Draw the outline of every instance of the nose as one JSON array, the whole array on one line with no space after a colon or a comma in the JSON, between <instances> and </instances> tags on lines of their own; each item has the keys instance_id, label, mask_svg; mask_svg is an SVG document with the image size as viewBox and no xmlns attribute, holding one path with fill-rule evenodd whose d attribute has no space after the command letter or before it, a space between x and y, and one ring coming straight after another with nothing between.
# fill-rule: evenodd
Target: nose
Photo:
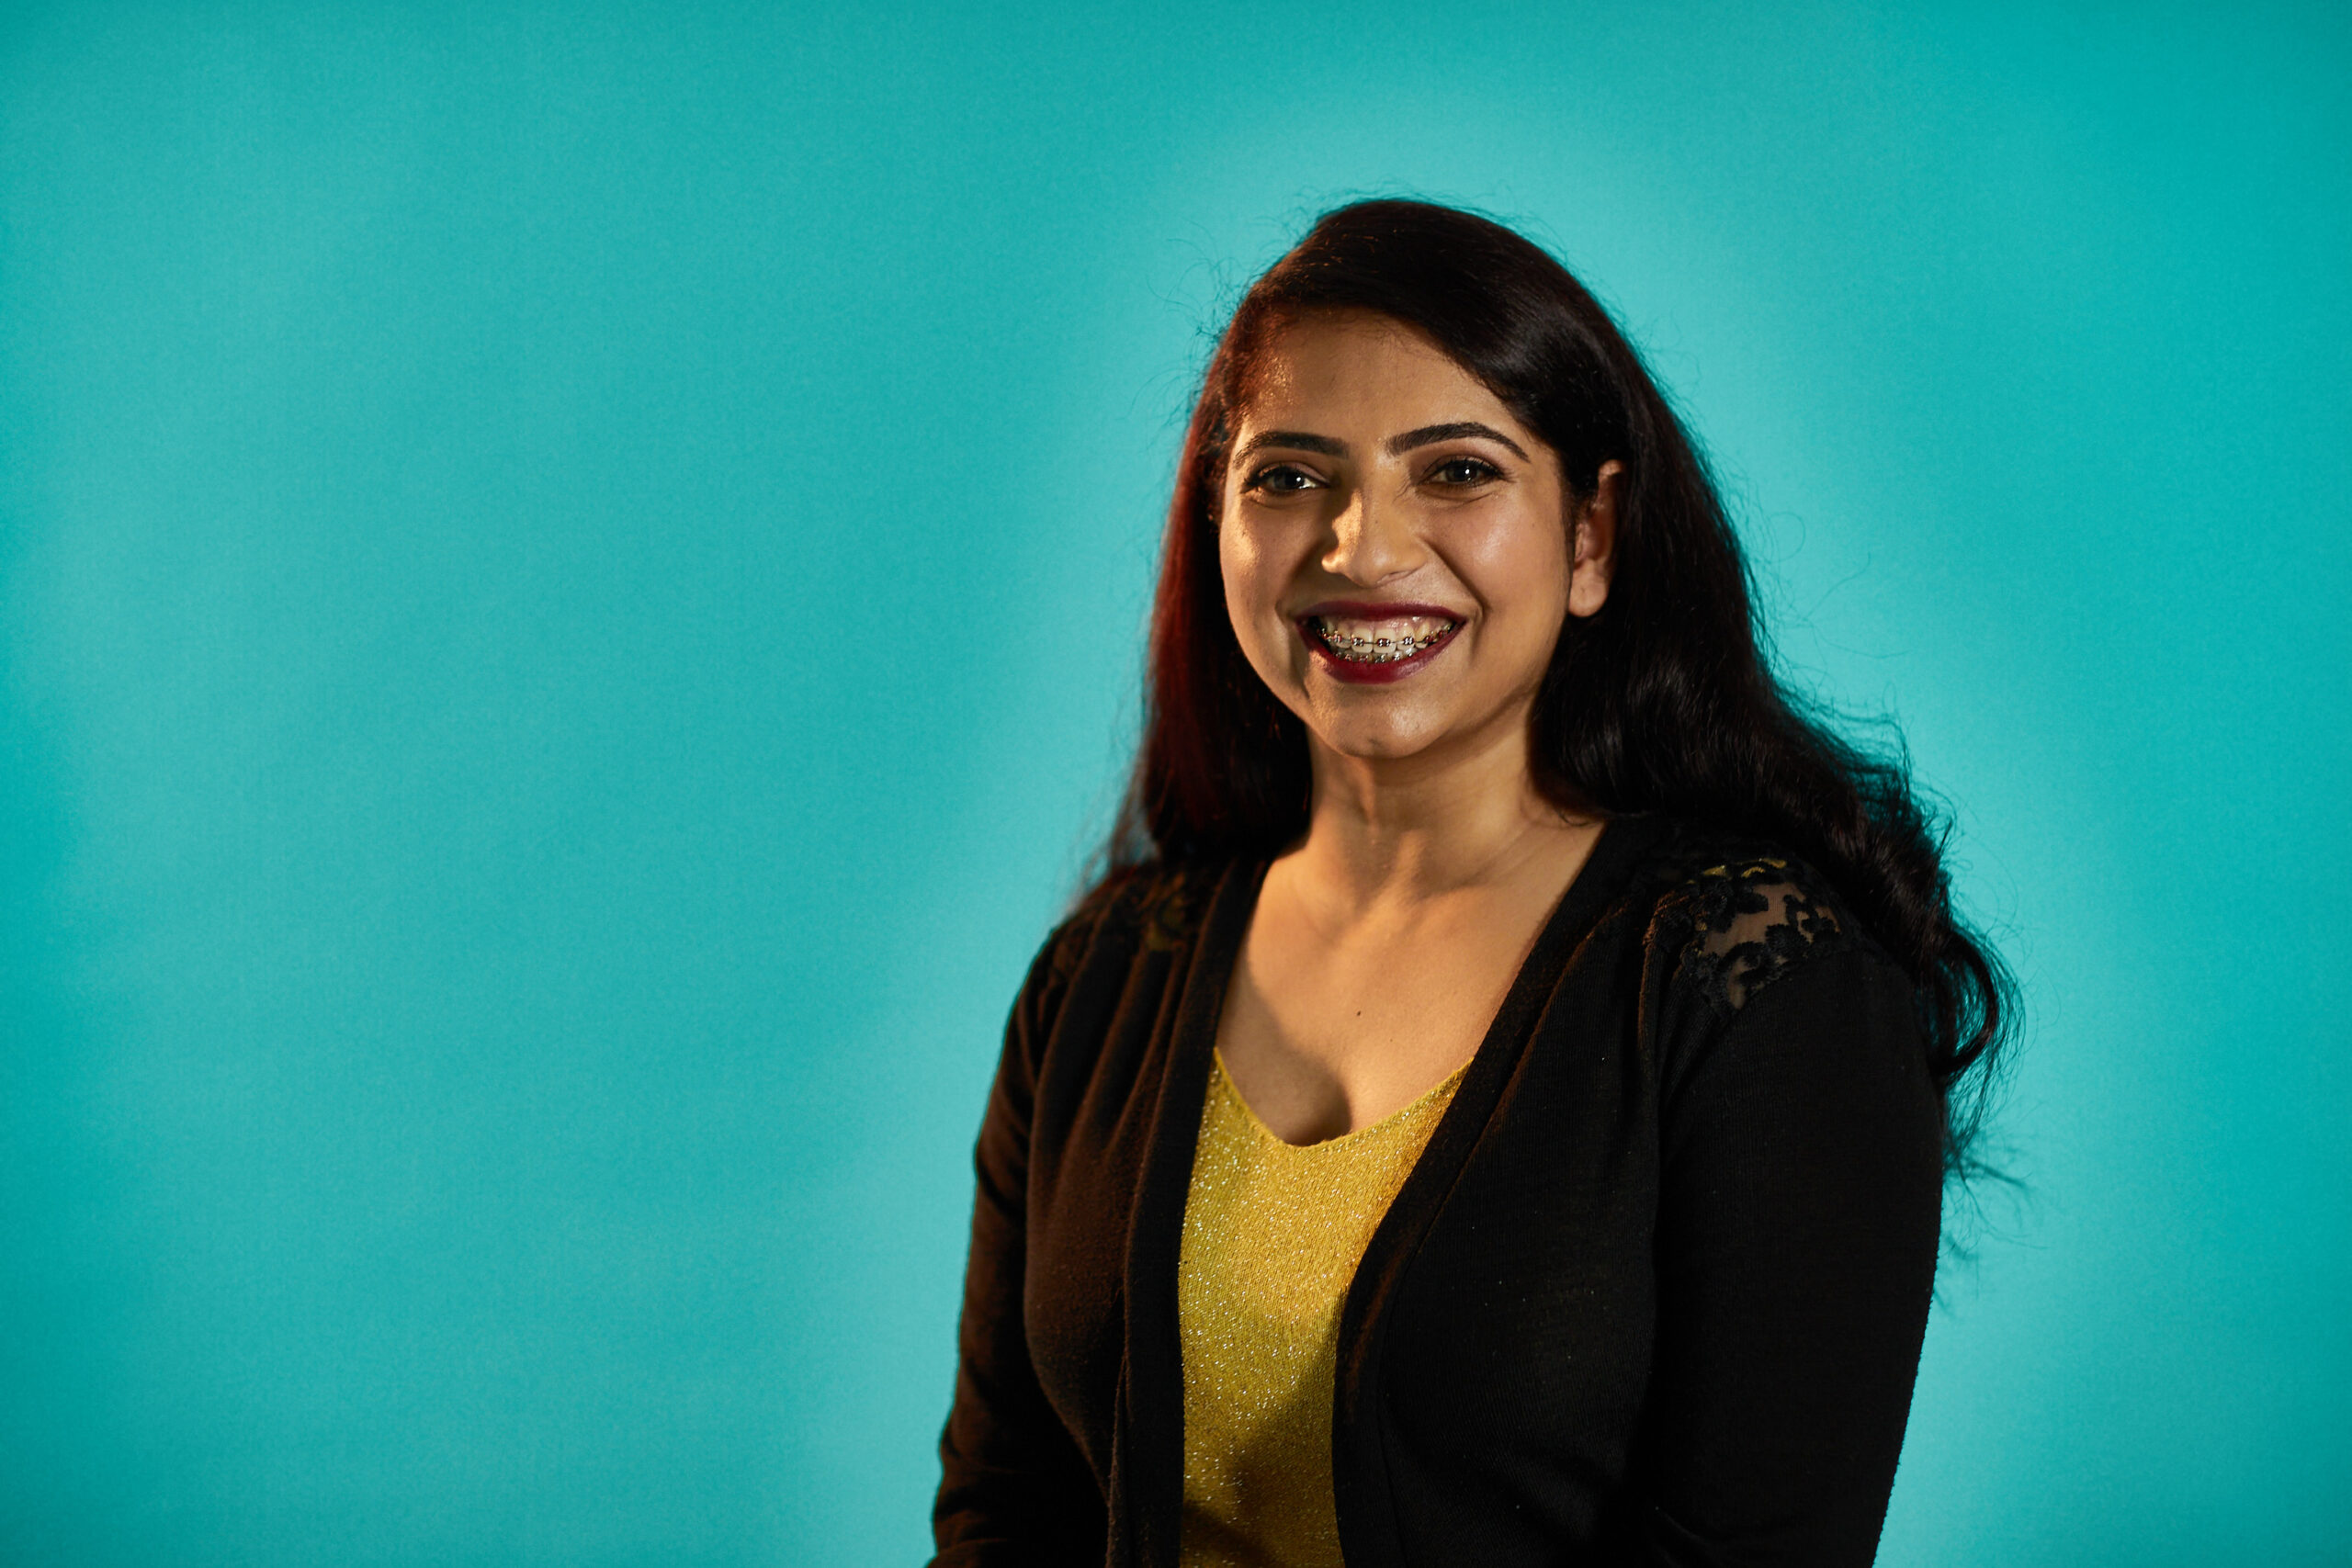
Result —
<instances>
[{"instance_id":1,"label":"nose","mask_svg":"<svg viewBox=\"0 0 2352 1568\"><path fill-rule=\"evenodd\" d=\"M1363 586L1373 586L1411 571L1419 562L1420 544L1405 508L1374 500L1367 487L1357 487L1330 524L1331 540L1321 559L1323 570Z\"/></svg>"}]
</instances>

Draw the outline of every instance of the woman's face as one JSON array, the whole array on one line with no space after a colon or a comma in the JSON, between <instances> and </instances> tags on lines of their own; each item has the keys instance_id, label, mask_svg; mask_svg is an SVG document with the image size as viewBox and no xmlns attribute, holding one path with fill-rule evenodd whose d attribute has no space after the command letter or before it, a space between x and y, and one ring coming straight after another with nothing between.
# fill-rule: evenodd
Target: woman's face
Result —
<instances>
[{"instance_id":1,"label":"woman's face","mask_svg":"<svg viewBox=\"0 0 2352 1568\"><path fill-rule=\"evenodd\" d=\"M1330 751L1363 759L1432 757L1524 737L1528 712L1566 615L1596 613L1607 593L1616 464L1604 465L1600 487L1571 538L1568 493L1555 452L1518 422L1496 395L1419 333L1384 316L1358 312L1313 316L1283 329L1269 344L1256 392L1240 412L1221 499L1219 555L1228 612L1244 654L1270 688Z\"/></svg>"}]
</instances>

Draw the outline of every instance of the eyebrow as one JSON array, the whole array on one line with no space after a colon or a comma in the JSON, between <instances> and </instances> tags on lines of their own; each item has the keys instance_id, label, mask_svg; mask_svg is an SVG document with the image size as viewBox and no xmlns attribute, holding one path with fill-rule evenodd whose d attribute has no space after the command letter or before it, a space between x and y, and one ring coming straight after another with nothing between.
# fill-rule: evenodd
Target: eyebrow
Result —
<instances>
[{"instance_id":1,"label":"eyebrow","mask_svg":"<svg viewBox=\"0 0 2352 1568\"><path fill-rule=\"evenodd\" d=\"M1345 457L1349 449L1345 443L1334 439L1307 433L1289 431L1268 431L1257 434L1245 443L1237 455L1237 461L1245 461L1260 450L1271 446L1280 446L1337 457Z\"/></svg>"},{"instance_id":2,"label":"eyebrow","mask_svg":"<svg viewBox=\"0 0 2352 1568\"><path fill-rule=\"evenodd\" d=\"M1423 426L1391 437L1382 444L1384 451L1391 457L1442 442L1473 436L1492 440L1526 461L1527 454L1520 445L1499 431L1480 422L1463 421ZM1245 461L1262 448L1277 446L1336 457L1349 455L1346 443L1309 433L1294 431L1267 431L1253 436L1241 446L1235 460Z\"/></svg>"},{"instance_id":3,"label":"eyebrow","mask_svg":"<svg viewBox=\"0 0 2352 1568\"><path fill-rule=\"evenodd\" d=\"M1383 446L1389 456L1396 456L1419 447L1469 436L1482 437L1498 443L1525 461L1528 455L1517 443L1497 429L1478 422L1453 422L1425 426L1389 438Z\"/></svg>"}]
</instances>

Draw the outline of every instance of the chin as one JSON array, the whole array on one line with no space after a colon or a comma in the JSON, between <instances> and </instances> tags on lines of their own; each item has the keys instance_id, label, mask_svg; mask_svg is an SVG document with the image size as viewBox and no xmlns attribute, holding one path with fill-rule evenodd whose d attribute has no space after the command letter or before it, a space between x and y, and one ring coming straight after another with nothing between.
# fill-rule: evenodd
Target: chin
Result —
<instances>
[{"instance_id":1,"label":"chin","mask_svg":"<svg viewBox=\"0 0 2352 1568\"><path fill-rule=\"evenodd\" d=\"M1357 721L1310 727L1328 749L1340 755L1362 761L1394 761L1412 756L1427 749L1437 735L1424 725L1363 724L1359 716L1350 716Z\"/></svg>"}]
</instances>

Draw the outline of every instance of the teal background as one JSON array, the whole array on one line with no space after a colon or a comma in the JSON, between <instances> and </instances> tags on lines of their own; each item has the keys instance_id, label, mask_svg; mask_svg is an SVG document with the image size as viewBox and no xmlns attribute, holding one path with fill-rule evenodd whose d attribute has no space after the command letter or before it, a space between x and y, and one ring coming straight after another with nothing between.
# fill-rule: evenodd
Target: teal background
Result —
<instances>
[{"instance_id":1,"label":"teal background","mask_svg":"<svg viewBox=\"0 0 2352 1568\"><path fill-rule=\"evenodd\" d=\"M2027 1194L1991 1197L1934 1320L1881 1561L1900 1564L2341 1563L2352 1528L2352 1172L2341 904L2346 846L2352 22L2341 6L1003 6L946 11L696 6L13 6L0 33L0 1561L34 1564L904 1563L924 1553L978 1117L1005 1005L1107 814L1136 712L1136 641L1182 410L1220 307L1325 204L1396 191L1472 203L1524 223L1611 300L1722 462L1802 682L1902 722L1922 778L1956 804L1958 882L2020 971L2031 1014L2001 1131Z\"/></svg>"}]
</instances>

